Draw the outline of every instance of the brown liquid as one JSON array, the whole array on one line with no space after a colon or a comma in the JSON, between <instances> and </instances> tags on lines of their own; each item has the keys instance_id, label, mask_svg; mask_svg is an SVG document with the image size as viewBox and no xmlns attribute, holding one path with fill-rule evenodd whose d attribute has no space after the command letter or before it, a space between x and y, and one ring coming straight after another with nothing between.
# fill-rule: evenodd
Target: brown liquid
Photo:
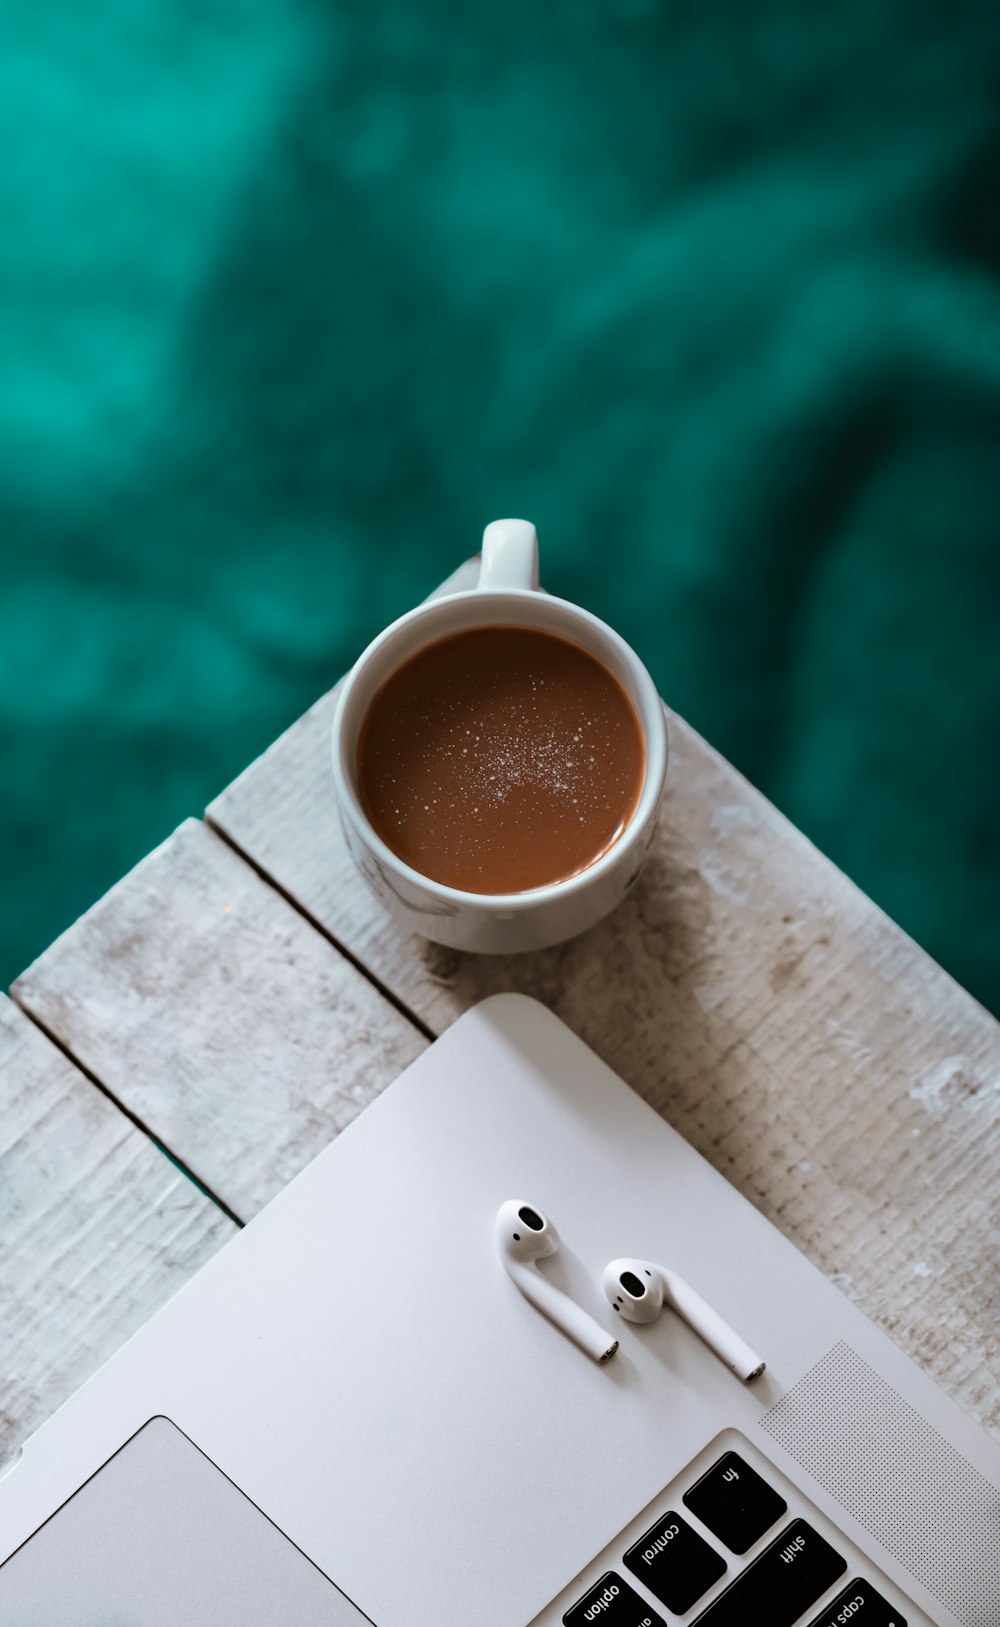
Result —
<instances>
[{"instance_id":1,"label":"brown liquid","mask_svg":"<svg viewBox=\"0 0 1000 1627\"><path fill-rule=\"evenodd\" d=\"M405 661L377 690L361 727L357 760L360 795L366 815L379 836L404 861L428 877L458 889L485 894L514 893L556 882L581 872L607 851L626 827L638 803L646 770L642 728L631 701L609 670L582 648L554 634L515 627L474 628L436 641Z\"/></svg>"}]
</instances>

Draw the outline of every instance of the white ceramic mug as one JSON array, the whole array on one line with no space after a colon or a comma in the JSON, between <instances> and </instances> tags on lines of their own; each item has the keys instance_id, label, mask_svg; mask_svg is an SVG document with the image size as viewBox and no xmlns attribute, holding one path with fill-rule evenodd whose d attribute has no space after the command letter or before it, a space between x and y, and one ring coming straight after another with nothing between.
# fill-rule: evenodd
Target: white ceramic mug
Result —
<instances>
[{"instance_id":1,"label":"white ceramic mug","mask_svg":"<svg viewBox=\"0 0 1000 1627\"><path fill-rule=\"evenodd\" d=\"M336 796L348 847L362 875L402 929L458 949L486 954L546 948L586 930L614 908L636 880L654 831L666 774L667 736L662 704L652 679L632 649L610 627L585 610L539 590L537 539L534 527L521 519L492 522L485 530L478 587L428 601L395 621L367 647L344 682L333 724L332 747ZM460 890L431 879L401 860L372 829L360 801L357 772L357 746L361 724L375 692L397 667L424 646L443 637L477 626L519 626L554 633L583 647L607 667L629 695L641 721L645 744L645 777L635 813L615 843L588 868L562 881L516 893L487 895Z\"/></svg>"}]
</instances>

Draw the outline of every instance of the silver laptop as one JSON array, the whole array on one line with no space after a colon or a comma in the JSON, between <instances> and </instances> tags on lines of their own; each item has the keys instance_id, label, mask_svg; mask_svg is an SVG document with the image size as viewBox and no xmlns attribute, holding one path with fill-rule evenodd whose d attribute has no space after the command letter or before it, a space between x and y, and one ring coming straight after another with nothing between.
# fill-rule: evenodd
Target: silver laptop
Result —
<instances>
[{"instance_id":1,"label":"silver laptop","mask_svg":"<svg viewBox=\"0 0 1000 1627\"><path fill-rule=\"evenodd\" d=\"M708 1627L998 1627L1000 1614L1000 1454L999 1449L718 1174L547 1010L520 995L494 996L459 1020L33 1437L0 1484L0 1622L5 1627L435 1627L639 1627L696 1622ZM688 1280L767 1362L763 1375L743 1385L672 1311L645 1328L625 1324L601 1292L603 1265L624 1254L663 1262ZM535 1310L506 1277L493 1241L495 1212L512 1196L536 1202L557 1223L564 1246L539 1268L620 1340L614 1359L599 1365Z\"/></svg>"}]
</instances>

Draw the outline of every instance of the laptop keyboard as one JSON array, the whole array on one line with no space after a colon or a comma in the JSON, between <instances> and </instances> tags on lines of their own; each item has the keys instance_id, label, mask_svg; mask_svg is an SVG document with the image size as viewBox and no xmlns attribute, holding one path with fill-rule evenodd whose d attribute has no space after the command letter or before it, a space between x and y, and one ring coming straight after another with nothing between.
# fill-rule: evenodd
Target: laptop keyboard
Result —
<instances>
[{"instance_id":1,"label":"laptop keyboard","mask_svg":"<svg viewBox=\"0 0 1000 1627\"><path fill-rule=\"evenodd\" d=\"M680 1616L691 1627L841 1627L912 1627L923 1616L902 1614L880 1589L893 1590L873 1565L865 1576L862 1555L805 1499L779 1484L781 1477L747 1447L704 1454L665 1494L670 1504L629 1543L632 1529L600 1558L607 1566L568 1607L561 1601L563 1627L668 1627Z\"/></svg>"}]
</instances>

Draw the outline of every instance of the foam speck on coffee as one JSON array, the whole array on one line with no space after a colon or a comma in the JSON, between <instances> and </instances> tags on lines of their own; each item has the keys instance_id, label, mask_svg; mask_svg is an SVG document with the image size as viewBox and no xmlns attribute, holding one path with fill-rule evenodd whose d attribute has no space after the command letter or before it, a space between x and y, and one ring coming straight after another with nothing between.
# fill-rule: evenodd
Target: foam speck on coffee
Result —
<instances>
[{"instance_id":1,"label":"foam speck on coffee","mask_svg":"<svg viewBox=\"0 0 1000 1627\"><path fill-rule=\"evenodd\" d=\"M440 639L416 653L392 673L373 698L360 731L357 768L361 801L376 832L400 858L430 878L466 891L495 894L519 892L563 880L589 867L616 841L634 813L644 781L645 755L642 728L630 699L609 669L582 648L554 634L518 627L480 627Z\"/></svg>"}]
</instances>

